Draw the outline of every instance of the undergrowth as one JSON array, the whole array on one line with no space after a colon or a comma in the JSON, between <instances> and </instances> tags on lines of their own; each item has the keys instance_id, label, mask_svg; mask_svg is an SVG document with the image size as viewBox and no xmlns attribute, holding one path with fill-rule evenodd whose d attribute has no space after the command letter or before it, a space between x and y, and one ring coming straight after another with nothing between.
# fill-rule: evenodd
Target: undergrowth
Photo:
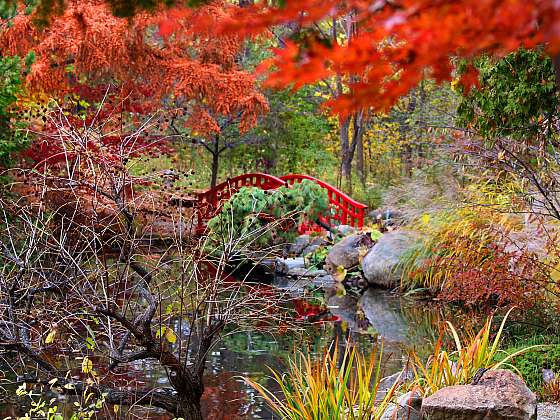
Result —
<instances>
[{"instance_id":1,"label":"undergrowth","mask_svg":"<svg viewBox=\"0 0 560 420\"><path fill-rule=\"evenodd\" d=\"M272 369L272 379L279 387L282 395L278 396L271 390L256 382L246 378L245 381L257 391L276 414L282 419L305 420L376 420L381 418L395 394L398 385L396 382L379 401L376 397L381 378L382 368L383 344L374 349L367 358L354 346L346 345L342 351L338 346L325 351L323 355L315 359L309 354L298 352L290 360L285 374Z\"/></svg>"},{"instance_id":2,"label":"undergrowth","mask_svg":"<svg viewBox=\"0 0 560 420\"><path fill-rule=\"evenodd\" d=\"M512 238L526 226L522 217L508 212L513 194L518 185L512 182L497 183L492 180L484 183L474 184L466 189L466 199L465 204L431 214L424 214L412 225L424 239L406 253L401 262L403 268L402 285L403 289L426 289L443 301L464 303L468 306L492 305L504 305L531 306L542 298L542 286L547 280L547 273L536 254L518 246Z\"/></svg>"}]
</instances>

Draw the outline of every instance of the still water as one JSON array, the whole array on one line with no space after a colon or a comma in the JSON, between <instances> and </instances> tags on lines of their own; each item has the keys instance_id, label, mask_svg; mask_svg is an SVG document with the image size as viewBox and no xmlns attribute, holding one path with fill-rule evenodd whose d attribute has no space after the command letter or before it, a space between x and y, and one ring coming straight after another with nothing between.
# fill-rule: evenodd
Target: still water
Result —
<instances>
[{"instance_id":1,"label":"still water","mask_svg":"<svg viewBox=\"0 0 560 420\"><path fill-rule=\"evenodd\" d=\"M274 382L268 377L270 367L281 372L285 370L285 362L295 349L306 349L314 354L318 355L335 342L344 342L349 339L358 344L366 354L382 341L384 348L384 374L389 375L401 369L407 359L408 350L414 349L420 354L427 354L437 334L437 327L442 318L441 310L425 302L406 299L381 290L369 289L362 294L348 294L340 296L327 290L321 297L321 304L309 304L303 301L299 310L301 317L305 319L303 331L273 336L249 331L226 335L209 357L205 382L205 392L202 405L206 418L214 420L262 420L275 418L266 405L240 377L248 377L274 389ZM168 386L167 375L149 362L137 362L130 373L138 382ZM172 418L163 412L139 408L125 418L166 419ZM23 413L16 403L5 401L0 407L0 420L10 416L14 418ZM122 413L105 413L102 417L124 418ZM66 406L67 412L71 412L71 403L60 401L61 406ZM291 286L283 283L277 287L286 288Z\"/></svg>"}]
</instances>

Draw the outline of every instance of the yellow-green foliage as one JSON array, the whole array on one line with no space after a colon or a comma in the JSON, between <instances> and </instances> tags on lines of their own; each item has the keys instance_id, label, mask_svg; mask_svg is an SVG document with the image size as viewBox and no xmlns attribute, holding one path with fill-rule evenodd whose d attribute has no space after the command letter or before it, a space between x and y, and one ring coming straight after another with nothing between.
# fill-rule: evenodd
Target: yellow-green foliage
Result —
<instances>
[{"instance_id":1,"label":"yellow-green foliage","mask_svg":"<svg viewBox=\"0 0 560 420\"><path fill-rule=\"evenodd\" d=\"M504 318L493 340L490 336L492 321L492 317L488 318L483 326L477 334L468 334L466 343L461 342L456 329L449 321L446 324L455 344L455 350L450 352L443 348L443 337L440 337L437 341L432 354L424 364L415 353L412 353L413 366L415 377L414 385L419 388L423 395L430 395L444 387L469 383L480 369L494 369L505 366L513 367L507 364L511 359L523 353L543 346L532 346L520 350L503 358L499 362L495 359L498 353L503 330L507 319L512 310L511 308Z\"/></svg>"},{"instance_id":2,"label":"yellow-green foliage","mask_svg":"<svg viewBox=\"0 0 560 420\"><path fill-rule=\"evenodd\" d=\"M432 215L426 213L415 223L414 228L421 232L424 239L406 254L402 261L403 270L402 283L403 288L426 288L435 293L445 287L445 281L455 275L455 266L446 262L459 261L471 267L480 267L483 262L491 253L481 251L513 231L522 228L521 219L517 216L507 212L511 207L518 185L512 182L504 182L499 184L495 181L490 180L480 183L474 183L465 190L465 202L453 208L445 210Z\"/></svg>"},{"instance_id":3,"label":"yellow-green foliage","mask_svg":"<svg viewBox=\"0 0 560 420\"><path fill-rule=\"evenodd\" d=\"M332 352L326 351L323 356L315 360L311 355L298 352L290 362L286 373L282 374L272 369L273 380L279 385L283 397L277 396L262 385L249 379L245 379L248 384L258 391L275 413L283 419L304 420L363 420L378 420L386 410L389 402L396 392L397 383L389 390L383 400L375 401L381 375L382 344L379 349L375 348L367 358L354 346L346 346L341 355L338 346L333 347Z\"/></svg>"}]
</instances>

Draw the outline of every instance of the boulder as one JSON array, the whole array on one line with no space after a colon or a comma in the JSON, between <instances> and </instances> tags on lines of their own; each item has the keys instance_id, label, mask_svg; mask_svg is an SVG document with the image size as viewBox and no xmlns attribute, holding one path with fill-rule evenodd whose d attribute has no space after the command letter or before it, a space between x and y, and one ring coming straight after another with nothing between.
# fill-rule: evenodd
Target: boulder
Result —
<instances>
[{"instance_id":1,"label":"boulder","mask_svg":"<svg viewBox=\"0 0 560 420\"><path fill-rule=\"evenodd\" d=\"M560 419L560 405L552 403L537 403L537 416L538 420L556 420Z\"/></svg>"},{"instance_id":2,"label":"boulder","mask_svg":"<svg viewBox=\"0 0 560 420\"><path fill-rule=\"evenodd\" d=\"M422 396L416 391L410 391L399 397L396 403L391 403L385 412L381 417L381 420L422 420L421 408L422 402Z\"/></svg>"},{"instance_id":3,"label":"boulder","mask_svg":"<svg viewBox=\"0 0 560 420\"><path fill-rule=\"evenodd\" d=\"M291 270L295 268L305 268L305 262L303 257L298 257L296 258L276 258L275 263L275 271L280 274L287 274Z\"/></svg>"},{"instance_id":4,"label":"boulder","mask_svg":"<svg viewBox=\"0 0 560 420\"><path fill-rule=\"evenodd\" d=\"M390 389L396 384L399 386L405 383L412 381L414 378L414 374L412 370L406 367L405 366L402 370L391 375L383 378L380 381L377 389L376 400L381 401L385 396Z\"/></svg>"},{"instance_id":5,"label":"boulder","mask_svg":"<svg viewBox=\"0 0 560 420\"><path fill-rule=\"evenodd\" d=\"M327 275L317 277L313 279L313 285L316 287L326 289L324 288L332 287L336 282L336 281L332 276L327 274Z\"/></svg>"},{"instance_id":6,"label":"boulder","mask_svg":"<svg viewBox=\"0 0 560 420\"><path fill-rule=\"evenodd\" d=\"M423 400L422 405L422 415L431 420L525 420L536 419L536 397L525 384L521 378L511 371L498 369L485 372L481 379L475 384L452 386L444 388Z\"/></svg>"},{"instance_id":7,"label":"boulder","mask_svg":"<svg viewBox=\"0 0 560 420\"><path fill-rule=\"evenodd\" d=\"M380 286L390 288L398 286L402 275L402 271L399 267L400 258L413 246L416 241L417 235L412 232L400 230L387 233L383 235L362 260L362 269L365 277L370 285Z\"/></svg>"},{"instance_id":8,"label":"boulder","mask_svg":"<svg viewBox=\"0 0 560 420\"><path fill-rule=\"evenodd\" d=\"M309 235L300 235L295 239L293 243L289 246L288 251L289 254L292 255L300 256L305 248L309 246L311 242L311 236Z\"/></svg>"},{"instance_id":9,"label":"boulder","mask_svg":"<svg viewBox=\"0 0 560 420\"><path fill-rule=\"evenodd\" d=\"M304 293L306 289L314 286L313 279L308 277L304 277L296 278L284 276L276 276L272 282L272 284L275 288L286 292L290 295L296 296L300 296Z\"/></svg>"},{"instance_id":10,"label":"boulder","mask_svg":"<svg viewBox=\"0 0 560 420\"><path fill-rule=\"evenodd\" d=\"M331 273L336 272L337 267L341 266L347 269L358 265L360 261L360 258L373 244L369 236L365 234L360 234L358 235L352 235L343 239L331 248L325 260L325 268Z\"/></svg>"},{"instance_id":11,"label":"boulder","mask_svg":"<svg viewBox=\"0 0 560 420\"><path fill-rule=\"evenodd\" d=\"M327 275L327 271L319 269L314 269L303 267L294 267L289 270L286 274L287 276L296 277L321 277Z\"/></svg>"}]
</instances>

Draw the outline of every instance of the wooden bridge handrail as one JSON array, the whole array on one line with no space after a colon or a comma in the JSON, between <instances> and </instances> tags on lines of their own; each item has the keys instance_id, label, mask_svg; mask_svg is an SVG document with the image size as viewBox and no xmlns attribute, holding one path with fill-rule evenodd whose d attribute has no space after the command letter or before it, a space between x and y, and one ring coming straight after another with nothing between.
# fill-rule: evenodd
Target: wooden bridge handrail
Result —
<instances>
[{"instance_id":1,"label":"wooden bridge handrail","mask_svg":"<svg viewBox=\"0 0 560 420\"><path fill-rule=\"evenodd\" d=\"M231 178L229 178L225 181L217 185L213 188L198 194L199 201L205 197L209 197L216 194L221 191L229 189L239 183L239 181L245 181L255 179L265 180L267 182L258 184L244 182L242 186L266 186L270 188L263 188L266 189L271 189L286 185L287 182L275 176L263 173L248 173Z\"/></svg>"},{"instance_id":2,"label":"wooden bridge handrail","mask_svg":"<svg viewBox=\"0 0 560 420\"><path fill-rule=\"evenodd\" d=\"M328 191L329 202L331 206L335 207L341 212L333 215L326 215L321 218L328 223L332 217L343 224L349 224L353 226L357 225L358 228L362 228L364 223L366 205L353 199L343 192L329 184L312 176L301 174L289 174L280 178L292 185L297 182L298 183L305 179L312 181L316 183Z\"/></svg>"},{"instance_id":3,"label":"wooden bridge handrail","mask_svg":"<svg viewBox=\"0 0 560 420\"><path fill-rule=\"evenodd\" d=\"M198 223L197 230L199 233L204 230L203 225L204 221L213 217L220 208L220 202L231 197L235 193L243 186L255 186L265 190L272 189L287 185L286 181L272 175L261 173L247 173L229 179L204 192L197 194L198 208Z\"/></svg>"},{"instance_id":4,"label":"wooden bridge handrail","mask_svg":"<svg viewBox=\"0 0 560 420\"><path fill-rule=\"evenodd\" d=\"M292 174L280 177L275 176L263 173L248 173L227 180L219 184L214 188L197 195L199 209L198 210L198 231L203 230L203 221L212 218L220 208L220 202L231 197L235 193L244 186L249 186L258 187L265 190L274 189L283 186L299 183L306 179L316 183L328 191L329 204L338 210L335 214L328 214L321 217L321 220L328 223L331 219L335 219L344 224L356 225L360 228L363 227L366 205L353 199L343 192L323 181L308 175L298 174Z\"/></svg>"},{"instance_id":5,"label":"wooden bridge handrail","mask_svg":"<svg viewBox=\"0 0 560 420\"><path fill-rule=\"evenodd\" d=\"M281 176L280 179L285 181L291 184L295 183L290 181L302 180L305 179L313 181L329 191L333 192L338 196L342 198L346 202L347 202L358 209L367 209L368 206L355 200L342 191L323 181L311 176L302 174L288 174L290 175Z\"/></svg>"}]
</instances>

